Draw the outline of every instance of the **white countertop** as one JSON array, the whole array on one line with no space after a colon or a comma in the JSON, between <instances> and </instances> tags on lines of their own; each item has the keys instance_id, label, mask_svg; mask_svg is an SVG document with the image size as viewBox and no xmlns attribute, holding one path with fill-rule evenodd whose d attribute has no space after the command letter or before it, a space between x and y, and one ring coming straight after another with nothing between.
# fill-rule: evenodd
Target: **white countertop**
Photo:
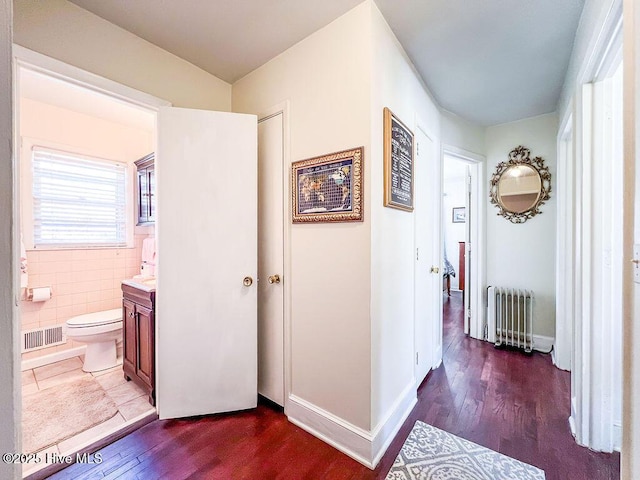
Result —
<instances>
[{"instance_id":1,"label":"white countertop","mask_svg":"<svg viewBox=\"0 0 640 480\"><path fill-rule=\"evenodd\" d=\"M154 276L150 278L142 279L143 278L138 279L134 278L135 279L127 279L122 281L122 284L126 285L148 292L155 292L156 288L156 280Z\"/></svg>"}]
</instances>

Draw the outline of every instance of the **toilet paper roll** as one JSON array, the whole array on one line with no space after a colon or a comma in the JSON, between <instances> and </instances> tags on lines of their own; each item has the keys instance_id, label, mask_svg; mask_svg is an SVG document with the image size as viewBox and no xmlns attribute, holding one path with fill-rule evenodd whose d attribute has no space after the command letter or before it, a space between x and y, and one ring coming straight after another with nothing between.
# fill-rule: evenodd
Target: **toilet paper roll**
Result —
<instances>
[{"instance_id":1,"label":"toilet paper roll","mask_svg":"<svg viewBox=\"0 0 640 480\"><path fill-rule=\"evenodd\" d=\"M41 287L39 288L33 288L32 290L33 294L32 299L33 302L41 302L49 300L51 297L51 288L49 287Z\"/></svg>"}]
</instances>

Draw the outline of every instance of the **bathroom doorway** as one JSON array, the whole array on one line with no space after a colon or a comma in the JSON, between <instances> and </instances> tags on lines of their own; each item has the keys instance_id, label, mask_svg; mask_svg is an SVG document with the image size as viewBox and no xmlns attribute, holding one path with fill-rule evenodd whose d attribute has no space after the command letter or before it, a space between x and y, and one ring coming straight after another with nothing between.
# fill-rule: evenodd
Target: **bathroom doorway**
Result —
<instances>
[{"instance_id":1,"label":"bathroom doorway","mask_svg":"<svg viewBox=\"0 0 640 480\"><path fill-rule=\"evenodd\" d=\"M19 311L22 369L22 443L24 453L39 453L40 463L25 465L24 476L49 468L55 456L75 453L101 441L124 435L157 416L145 393L133 382L126 382L122 368L122 343L118 342L116 364L90 372L83 371L86 344L69 336L67 320L95 312L122 311L121 281L140 273L143 240L154 236L154 226L137 226L135 218L135 161L151 152L155 144L155 113L72 82L39 66L40 56L17 47L15 125L20 192L19 204L22 245L21 297ZM113 191L113 205L98 194L90 198L86 192L77 192L77 203L68 209L78 213L77 218L64 218L54 206L57 202L73 202L69 195L79 183L94 185L93 192ZM109 211L123 216L126 228L106 228L100 213ZM83 237L74 235L73 222L87 223L90 214L100 226ZM52 417L50 411L54 403L59 404L59 416Z\"/></svg>"},{"instance_id":2,"label":"bathroom doorway","mask_svg":"<svg viewBox=\"0 0 640 480\"><path fill-rule=\"evenodd\" d=\"M257 396L257 267L257 191L246 186L257 185L257 118L253 115L174 108L165 101L20 47L14 46L15 66L49 76L58 84L72 85L115 101L116 109L123 106L143 111L153 119L152 145L157 147L159 162L158 244L162 246L159 280L161 284L156 315L162 314L163 329L149 328L145 331L155 336L155 365L157 412L161 419L184 417L247 409L256 406ZM98 442L83 441L77 448L84 452L111 442L157 416L153 414L136 417L124 427L117 426ZM184 262L184 252L215 266L217 275L211 275L209 268L193 269L193 262ZM242 201L220 202L215 194L222 192L236 197L237 192L243 192ZM113 274L110 294L119 291L123 276L120 269ZM123 244L107 250L116 256L130 245L127 234L118 239ZM233 169L211 163L211 158L224 159L234 157ZM16 144L19 144L19 104L15 103ZM193 284L216 295L193 296ZM207 370L207 375L193 365L210 365L215 361L220 368ZM130 261L136 267L129 273L125 254L124 277L133 274L139 267L139 260ZM72 253L70 258L51 261L57 266L74 260ZM56 287L45 301L58 304L52 300L60 292ZM133 189L128 182L124 188L129 198L133 197ZM134 218L133 208L125 208L126 218ZM54 146L68 155L64 142ZM214 166L222 169L226 175L215 175ZM173 276L162 277L162 268L166 268ZM83 269L82 258L77 261L77 272ZM13 167L19 176L21 170L17 160ZM236 380L241 377L246 381L239 388ZM86 133L89 140L97 133L92 130ZM21 85L16 77L16 97ZM49 125L52 129L65 127L54 123ZM219 232L224 228L228 234L221 238ZM86 254L93 249L84 248L79 255ZM63 466L58 463L49 467L59 469ZM189 391L188 402L182 395ZM193 137L203 141L189 142ZM223 327L226 335L218 335Z\"/></svg>"}]
</instances>

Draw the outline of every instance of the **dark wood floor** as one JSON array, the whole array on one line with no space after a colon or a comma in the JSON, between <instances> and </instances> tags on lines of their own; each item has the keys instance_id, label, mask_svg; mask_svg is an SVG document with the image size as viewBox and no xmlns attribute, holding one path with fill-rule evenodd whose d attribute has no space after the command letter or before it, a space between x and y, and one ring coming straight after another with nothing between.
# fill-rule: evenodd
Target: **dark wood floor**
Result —
<instances>
[{"instance_id":1,"label":"dark wood floor","mask_svg":"<svg viewBox=\"0 0 640 480\"><path fill-rule=\"evenodd\" d=\"M414 422L420 420L545 470L547 480L619 480L619 455L592 452L575 444L568 428L570 375L552 366L550 357L539 353L529 356L516 352L496 350L488 343L467 338L462 331L462 308L459 292L445 298L444 358L441 367L430 373L418 392L418 403L377 468L371 471L287 421L283 414L265 405L249 412L193 419L152 422L134 433L100 450L104 462L97 465L76 464L50 477L56 479L226 479L318 479L329 480L384 479Z\"/></svg>"}]
</instances>

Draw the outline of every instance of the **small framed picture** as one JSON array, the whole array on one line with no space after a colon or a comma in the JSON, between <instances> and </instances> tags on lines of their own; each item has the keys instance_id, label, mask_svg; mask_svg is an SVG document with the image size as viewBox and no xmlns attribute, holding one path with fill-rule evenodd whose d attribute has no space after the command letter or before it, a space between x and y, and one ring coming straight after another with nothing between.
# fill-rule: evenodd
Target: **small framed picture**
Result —
<instances>
[{"instance_id":1,"label":"small framed picture","mask_svg":"<svg viewBox=\"0 0 640 480\"><path fill-rule=\"evenodd\" d=\"M452 209L452 222L455 223L465 223L466 219L466 211L465 207L456 207Z\"/></svg>"}]
</instances>

